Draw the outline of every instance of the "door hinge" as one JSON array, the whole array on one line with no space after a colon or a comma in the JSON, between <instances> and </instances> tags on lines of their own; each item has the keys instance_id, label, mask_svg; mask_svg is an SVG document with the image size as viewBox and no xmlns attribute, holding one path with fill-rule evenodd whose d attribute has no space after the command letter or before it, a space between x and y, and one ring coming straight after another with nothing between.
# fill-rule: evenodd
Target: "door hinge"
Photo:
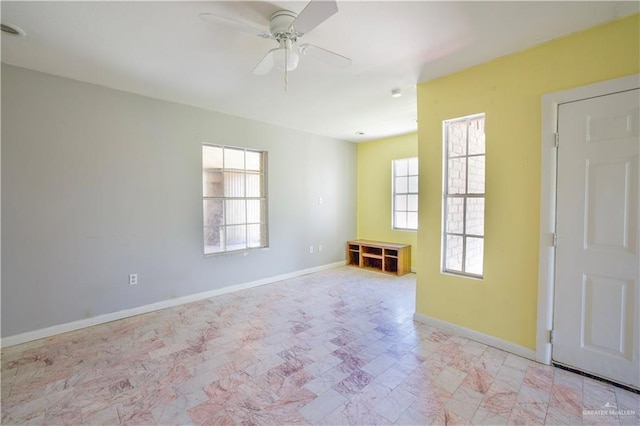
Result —
<instances>
[{"instance_id":1,"label":"door hinge","mask_svg":"<svg viewBox=\"0 0 640 426\"><path fill-rule=\"evenodd\" d=\"M549 339L548 339L550 344L554 344L554 330L552 329L553 330L549 330Z\"/></svg>"},{"instance_id":2,"label":"door hinge","mask_svg":"<svg viewBox=\"0 0 640 426\"><path fill-rule=\"evenodd\" d=\"M552 236L552 245L553 247L557 247L558 238L557 233L553 233Z\"/></svg>"},{"instance_id":3,"label":"door hinge","mask_svg":"<svg viewBox=\"0 0 640 426\"><path fill-rule=\"evenodd\" d=\"M559 147L559 133L555 133L554 135L555 135L554 147L557 148Z\"/></svg>"}]
</instances>

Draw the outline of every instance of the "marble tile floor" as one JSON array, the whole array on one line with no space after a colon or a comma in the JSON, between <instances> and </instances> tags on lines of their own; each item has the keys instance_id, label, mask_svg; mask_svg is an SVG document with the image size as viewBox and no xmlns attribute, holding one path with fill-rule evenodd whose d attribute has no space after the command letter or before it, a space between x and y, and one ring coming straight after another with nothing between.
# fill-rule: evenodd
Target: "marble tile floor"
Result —
<instances>
[{"instance_id":1,"label":"marble tile floor","mask_svg":"<svg viewBox=\"0 0 640 426\"><path fill-rule=\"evenodd\" d=\"M640 396L610 385L538 363L413 321L416 276L394 277L345 266L284 281L2 349L1 369L1 424L130 425L391 425L467 424L640 425Z\"/></svg>"}]
</instances>

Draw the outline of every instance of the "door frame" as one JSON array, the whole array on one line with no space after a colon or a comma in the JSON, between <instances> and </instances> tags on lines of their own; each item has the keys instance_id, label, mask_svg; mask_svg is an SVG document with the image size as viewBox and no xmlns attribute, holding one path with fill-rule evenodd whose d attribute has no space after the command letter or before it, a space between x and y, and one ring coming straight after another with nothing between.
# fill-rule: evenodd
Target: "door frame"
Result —
<instances>
[{"instance_id":1,"label":"door frame","mask_svg":"<svg viewBox=\"0 0 640 426\"><path fill-rule=\"evenodd\" d=\"M553 303L555 280L555 256L554 235L556 231L556 190L557 162L556 140L558 117L558 108L561 104L615 93L640 88L640 73L629 76L542 95L541 167L540 198L540 219L537 316L536 345L535 357L536 361L546 364L550 364L552 360L552 346L550 342L550 335L553 325Z\"/></svg>"}]
</instances>

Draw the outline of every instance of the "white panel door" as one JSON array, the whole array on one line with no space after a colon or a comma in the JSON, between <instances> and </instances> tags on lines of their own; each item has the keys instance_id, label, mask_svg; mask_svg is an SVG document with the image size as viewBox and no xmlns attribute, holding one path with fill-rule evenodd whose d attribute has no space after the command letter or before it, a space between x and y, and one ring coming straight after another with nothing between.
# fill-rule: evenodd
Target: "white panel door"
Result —
<instances>
[{"instance_id":1,"label":"white panel door","mask_svg":"<svg viewBox=\"0 0 640 426\"><path fill-rule=\"evenodd\" d=\"M557 236L554 308L554 332L553 357L554 361L640 389L640 311L639 199L639 163L640 141L639 137L640 93L638 89L560 105L558 112L558 129L559 135L557 193Z\"/></svg>"}]
</instances>

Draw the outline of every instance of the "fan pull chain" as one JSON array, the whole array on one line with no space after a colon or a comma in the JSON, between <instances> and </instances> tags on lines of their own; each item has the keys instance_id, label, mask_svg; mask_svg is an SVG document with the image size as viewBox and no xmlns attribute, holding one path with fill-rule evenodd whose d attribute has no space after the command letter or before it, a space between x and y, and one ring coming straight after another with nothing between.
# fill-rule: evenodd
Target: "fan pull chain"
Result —
<instances>
[{"instance_id":1,"label":"fan pull chain","mask_svg":"<svg viewBox=\"0 0 640 426\"><path fill-rule=\"evenodd\" d=\"M287 92L288 84L288 54L286 44L285 45L285 56L284 60L285 66L284 78L285 88L285 92Z\"/></svg>"}]
</instances>

